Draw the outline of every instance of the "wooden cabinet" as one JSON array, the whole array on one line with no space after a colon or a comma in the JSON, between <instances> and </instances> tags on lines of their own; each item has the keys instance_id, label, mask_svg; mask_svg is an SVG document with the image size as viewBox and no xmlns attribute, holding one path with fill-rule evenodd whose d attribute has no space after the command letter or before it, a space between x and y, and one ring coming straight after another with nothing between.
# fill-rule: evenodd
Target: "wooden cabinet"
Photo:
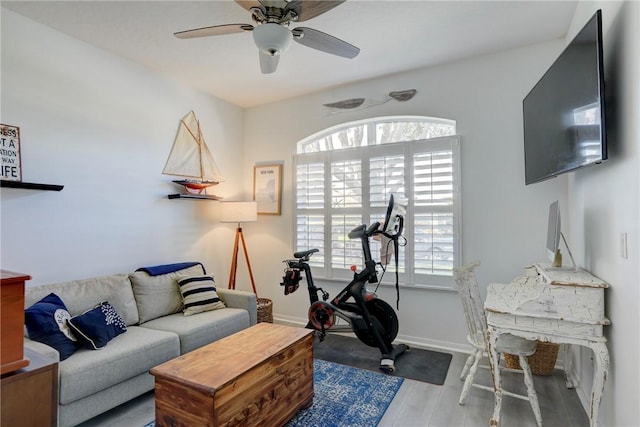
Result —
<instances>
[{"instance_id":1,"label":"wooden cabinet","mask_svg":"<svg viewBox=\"0 0 640 427\"><path fill-rule=\"evenodd\" d=\"M24 353L30 362L28 367L3 375L0 384L1 391L0 398L1 403L0 412L0 425L5 426L34 427L57 426L58 390L58 362L25 348Z\"/></svg>"},{"instance_id":2,"label":"wooden cabinet","mask_svg":"<svg viewBox=\"0 0 640 427\"><path fill-rule=\"evenodd\" d=\"M313 330L263 323L259 323L249 328L188 353L151 369L151 374L155 376L156 427L215 426L222 427L245 426L283 426L301 408L309 407L313 402Z\"/></svg>"},{"instance_id":3,"label":"wooden cabinet","mask_svg":"<svg viewBox=\"0 0 640 427\"><path fill-rule=\"evenodd\" d=\"M27 275L4 270L0 270L0 363L1 365L0 374L4 374L24 367L29 364L29 360L25 358L23 353L24 337L24 295L25 281L32 278Z\"/></svg>"}]
</instances>

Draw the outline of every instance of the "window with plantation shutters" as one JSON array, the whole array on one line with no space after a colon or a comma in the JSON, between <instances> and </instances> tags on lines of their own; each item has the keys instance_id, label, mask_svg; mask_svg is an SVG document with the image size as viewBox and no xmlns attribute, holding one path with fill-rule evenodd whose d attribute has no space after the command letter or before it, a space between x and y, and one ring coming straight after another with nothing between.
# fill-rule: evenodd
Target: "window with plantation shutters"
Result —
<instances>
[{"instance_id":1,"label":"window with plantation shutters","mask_svg":"<svg viewBox=\"0 0 640 427\"><path fill-rule=\"evenodd\" d=\"M393 117L350 123L319 133L299 142L295 162L295 250L320 249L310 260L315 277L330 279L351 279L350 265L356 265L359 269L363 266L362 248L359 240L349 240L347 233L359 225L383 222L390 195L399 196L409 200L403 235L407 242L400 251L398 270L401 282L406 285L420 287L451 287L452 268L459 264L460 237L459 232L459 139L455 134L455 121L424 117ZM380 259L380 243L374 239L371 246L374 259ZM388 272L395 272L395 261L388 265Z\"/></svg>"},{"instance_id":2,"label":"window with plantation shutters","mask_svg":"<svg viewBox=\"0 0 640 427\"><path fill-rule=\"evenodd\" d=\"M318 248L319 252L313 258L310 262L312 266L318 267L324 265L324 242L325 234L324 229L325 221L323 212L325 204L324 175L324 164L321 162L311 162L307 163L298 164L296 170L296 202L295 211L297 212L296 219L296 247L301 248Z\"/></svg>"}]
</instances>

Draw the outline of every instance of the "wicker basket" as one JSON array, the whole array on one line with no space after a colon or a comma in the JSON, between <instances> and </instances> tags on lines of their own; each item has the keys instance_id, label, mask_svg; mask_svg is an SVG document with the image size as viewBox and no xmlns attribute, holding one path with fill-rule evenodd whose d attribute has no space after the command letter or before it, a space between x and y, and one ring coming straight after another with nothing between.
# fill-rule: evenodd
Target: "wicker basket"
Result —
<instances>
[{"instance_id":1,"label":"wicker basket","mask_svg":"<svg viewBox=\"0 0 640 427\"><path fill-rule=\"evenodd\" d=\"M260 324L260 322L273 323L273 314L272 312L273 304L272 300L265 298L257 298L257 320Z\"/></svg>"},{"instance_id":2,"label":"wicker basket","mask_svg":"<svg viewBox=\"0 0 640 427\"><path fill-rule=\"evenodd\" d=\"M556 362L558 352L559 348L559 344L538 341L536 347L535 353L527 358L532 372L533 374L547 376L551 375ZM507 368L516 369L521 369L518 356L509 354L504 354Z\"/></svg>"}]
</instances>

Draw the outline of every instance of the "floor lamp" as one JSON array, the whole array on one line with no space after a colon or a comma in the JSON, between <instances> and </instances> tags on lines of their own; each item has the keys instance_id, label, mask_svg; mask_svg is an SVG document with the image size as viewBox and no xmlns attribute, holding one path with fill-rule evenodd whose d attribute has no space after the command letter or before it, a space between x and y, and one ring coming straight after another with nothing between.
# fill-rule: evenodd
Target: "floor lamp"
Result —
<instances>
[{"instance_id":1,"label":"floor lamp","mask_svg":"<svg viewBox=\"0 0 640 427\"><path fill-rule=\"evenodd\" d=\"M257 204L254 200L253 202L221 202L221 222L237 224L235 235L235 239L230 272L228 288L235 289L239 247L240 241L244 252L252 287L254 293L257 294L253 275L242 229L241 223L257 221Z\"/></svg>"}]
</instances>

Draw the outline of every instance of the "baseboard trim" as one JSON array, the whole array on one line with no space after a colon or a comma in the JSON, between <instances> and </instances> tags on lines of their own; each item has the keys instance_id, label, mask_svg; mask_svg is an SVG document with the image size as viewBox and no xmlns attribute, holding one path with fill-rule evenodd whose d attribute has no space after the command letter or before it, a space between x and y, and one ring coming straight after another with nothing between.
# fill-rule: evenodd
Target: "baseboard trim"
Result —
<instances>
[{"instance_id":1,"label":"baseboard trim","mask_svg":"<svg viewBox=\"0 0 640 427\"><path fill-rule=\"evenodd\" d=\"M407 335L399 334L395 341L403 343L416 348L440 351L451 351L469 354L472 352L472 348L467 344L463 344L445 341L433 340ZM277 323L290 326L303 327L307 324L307 320L288 316L274 315L274 323Z\"/></svg>"},{"instance_id":2,"label":"baseboard trim","mask_svg":"<svg viewBox=\"0 0 640 427\"><path fill-rule=\"evenodd\" d=\"M408 335L400 334L395 341L404 343L417 348L430 349L442 351L453 351L467 354L471 354L473 349L468 343L459 343L446 341L432 340ZM296 317L277 315L274 314L274 322L285 325L300 327L304 327L307 323L307 319L303 319ZM571 366L571 370L568 374L575 384L580 384L579 378L573 366ZM555 366L556 369L563 369L562 362L562 354L559 354ZM589 396L588 392L585 396ZM587 404L585 408L589 406Z\"/></svg>"}]
</instances>

